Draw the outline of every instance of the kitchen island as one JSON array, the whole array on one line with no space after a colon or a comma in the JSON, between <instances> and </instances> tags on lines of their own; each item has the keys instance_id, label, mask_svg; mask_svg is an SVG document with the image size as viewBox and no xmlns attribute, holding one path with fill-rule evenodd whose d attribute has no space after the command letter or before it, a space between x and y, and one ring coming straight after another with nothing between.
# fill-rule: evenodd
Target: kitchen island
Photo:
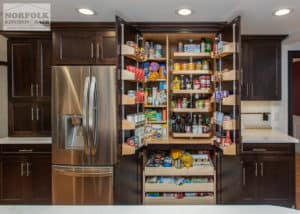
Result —
<instances>
[{"instance_id":1,"label":"kitchen island","mask_svg":"<svg viewBox=\"0 0 300 214\"><path fill-rule=\"evenodd\" d=\"M113 214L117 214L121 213L126 214L140 213L147 214L163 214L167 213L178 214L186 213L191 214L221 214L219 213L228 214L226 213L235 214L264 214L268 213L277 214L287 214L300 213L298 210L290 209L277 206L263 205L255 205L223 206L204 206L198 205L200 206L0 206L0 214L62 214L68 214L70 213L75 214L90 213Z\"/></svg>"}]
</instances>

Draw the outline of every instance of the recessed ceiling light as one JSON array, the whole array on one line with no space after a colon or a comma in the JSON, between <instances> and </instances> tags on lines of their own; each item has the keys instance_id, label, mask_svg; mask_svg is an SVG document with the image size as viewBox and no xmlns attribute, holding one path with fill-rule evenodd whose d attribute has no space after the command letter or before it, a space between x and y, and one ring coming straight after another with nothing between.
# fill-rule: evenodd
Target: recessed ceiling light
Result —
<instances>
[{"instance_id":1,"label":"recessed ceiling light","mask_svg":"<svg viewBox=\"0 0 300 214\"><path fill-rule=\"evenodd\" d=\"M86 8L81 8L77 9L78 12L84 15L89 15L87 16L95 15L95 12L93 10Z\"/></svg>"},{"instance_id":2,"label":"recessed ceiling light","mask_svg":"<svg viewBox=\"0 0 300 214\"><path fill-rule=\"evenodd\" d=\"M275 16L280 16L289 15L287 14L291 13L292 10L288 8L285 8L277 10L273 13Z\"/></svg>"},{"instance_id":3,"label":"recessed ceiling light","mask_svg":"<svg viewBox=\"0 0 300 214\"><path fill-rule=\"evenodd\" d=\"M187 8L181 8L183 9L179 9L176 11L178 15L184 16L188 16L192 14L192 10Z\"/></svg>"}]
</instances>

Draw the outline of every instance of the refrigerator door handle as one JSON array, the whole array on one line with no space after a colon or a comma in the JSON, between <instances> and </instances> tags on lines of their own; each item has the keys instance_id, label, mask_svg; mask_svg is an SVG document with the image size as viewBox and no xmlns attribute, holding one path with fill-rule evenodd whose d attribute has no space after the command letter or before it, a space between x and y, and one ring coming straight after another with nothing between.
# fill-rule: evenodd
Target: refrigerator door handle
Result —
<instances>
[{"instance_id":1,"label":"refrigerator door handle","mask_svg":"<svg viewBox=\"0 0 300 214\"><path fill-rule=\"evenodd\" d=\"M88 135L89 131L88 126L88 116L89 118L88 111L88 100L90 84L90 77L86 77L85 80L84 84L83 101L83 108L82 117L83 123L82 121L83 127L84 142L84 149L86 154L89 154L90 144Z\"/></svg>"},{"instance_id":2,"label":"refrigerator door handle","mask_svg":"<svg viewBox=\"0 0 300 214\"><path fill-rule=\"evenodd\" d=\"M70 170L66 170L58 169L60 170L56 170L56 173L66 176L79 177L109 177L113 175L113 173L111 172L78 172Z\"/></svg>"},{"instance_id":3,"label":"refrigerator door handle","mask_svg":"<svg viewBox=\"0 0 300 214\"><path fill-rule=\"evenodd\" d=\"M54 172L55 174L59 174L67 176L78 177L106 177L113 176L113 168L109 167L78 167L62 166L56 167L58 166L54 166Z\"/></svg>"},{"instance_id":4,"label":"refrigerator door handle","mask_svg":"<svg viewBox=\"0 0 300 214\"><path fill-rule=\"evenodd\" d=\"M96 121L97 119L98 109L97 86L96 77L93 76L91 79L91 84L89 98L89 112L88 110L89 118L89 134L90 142L91 154L94 155L95 155L96 151L97 141L97 125Z\"/></svg>"}]
</instances>

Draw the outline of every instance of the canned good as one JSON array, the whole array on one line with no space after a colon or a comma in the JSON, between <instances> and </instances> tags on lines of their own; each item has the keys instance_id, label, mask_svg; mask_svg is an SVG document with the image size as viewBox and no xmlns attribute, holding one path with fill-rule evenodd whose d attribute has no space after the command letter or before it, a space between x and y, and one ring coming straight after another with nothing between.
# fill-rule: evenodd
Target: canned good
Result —
<instances>
[{"instance_id":1,"label":"canned good","mask_svg":"<svg viewBox=\"0 0 300 214\"><path fill-rule=\"evenodd\" d=\"M206 77L206 88L210 88L211 86L211 82L210 77L208 74Z\"/></svg>"},{"instance_id":2,"label":"canned good","mask_svg":"<svg viewBox=\"0 0 300 214\"><path fill-rule=\"evenodd\" d=\"M193 81L193 89L200 89L200 81L196 79L196 80Z\"/></svg>"},{"instance_id":3,"label":"canned good","mask_svg":"<svg viewBox=\"0 0 300 214\"><path fill-rule=\"evenodd\" d=\"M203 74L201 77L200 75L200 82L201 88L206 88L206 78Z\"/></svg>"}]
</instances>

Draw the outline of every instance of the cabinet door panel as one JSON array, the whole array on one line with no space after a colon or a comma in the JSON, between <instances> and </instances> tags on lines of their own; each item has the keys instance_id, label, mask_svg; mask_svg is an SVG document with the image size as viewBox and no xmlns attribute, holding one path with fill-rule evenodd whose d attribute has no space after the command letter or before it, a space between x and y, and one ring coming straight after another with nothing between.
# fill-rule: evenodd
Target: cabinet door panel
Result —
<instances>
[{"instance_id":1,"label":"cabinet door panel","mask_svg":"<svg viewBox=\"0 0 300 214\"><path fill-rule=\"evenodd\" d=\"M99 64L115 64L116 62L116 37L115 32L111 31L106 31L108 32L98 32L96 38L97 38L96 41L96 63Z\"/></svg>"},{"instance_id":2,"label":"cabinet door panel","mask_svg":"<svg viewBox=\"0 0 300 214\"><path fill-rule=\"evenodd\" d=\"M294 187L293 182L293 162L291 157L283 156L280 157L276 156L271 156L269 157L265 156L260 159L259 163L260 167L259 173L260 177L260 190L259 192L261 201L264 203L268 203L280 205L292 204L293 192Z\"/></svg>"},{"instance_id":3,"label":"cabinet door panel","mask_svg":"<svg viewBox=\"0 0 300 214\"><path fill-rule=\"evenodd\" d=\"M50 102L41 102L37 104L36 111L36 119L37 127L36 125L37 130L36 130L39 135L51 136L51 106Z\"/></svg>"},{"instance_id":4,"label":"cabinet door panel","mask_svg":"<svg viewBox=\"0 0 300 214\"><path fill-rule=\"evenodd\" d=\"M10 97L14 98L27 97L35 96L34 90L34 86L36 83L36 43L32 40L13 41L15 40L9 42L10 60L9 73L10 89L9 87Z\"/></svg>"},{"instance_id":5,"label":"cabinet door panel","mask_svg":"<svg viewBox=\"0 0 300 214\"><path fill-rule=\"evenodd\" d=\"M33 104L29 102L28 103L10 102L9 105L9 132L10 136L30 136L34 135L35 129L35 121L34 123L35 117L35 108Z\"/></svg>"},{"instance_id":6,"label":"cabinet door panel","mask_svg":"<svg viewBox=\"0 0 300 214\"><path fill-rule=\"evenodd\" d=\"M252 98L276 99L279 95L279 83L278 79L280 74L279 73L279 62L277 61L279 54L280 48L273 42L265 42L262 44L255 42L248 44L252 46L249 53L250 64L251 80L249 87L249 93ZM263 79L267 80L267 84L261 84Z\"/></svg>"},{"instance_id":7,"label":"cabinet door panel","mask_svg":"<svg viewBox=\"0 0 300 214\"><path fill-rule=\"evenodd\" d=\"M54 56L55 64L70 64L68 65L77 64L92 64L94 60L95 44L95 32L83 31L71 31L61 32L57 31L59 32L54 32L53 36L54 42Z\"/></svg>"},{"instance_id":8,"label":"cabinet door panel","mask_svg":"<svg viewBox=\"0 0 300 214\"><path fill-rule=\"evenodd\" d=\"M250 36L244 35L242 42L242 67L243 71L242 92L242 100L281 100L281 40L285 38L285 36Z\"/></svg>"},{"instance_id":9,"label":"cabinet door panel","mask_svg":"<svg viewBox=\"0 0 300 214\"><path fill-rule=\"evenodd\" d=\"M37 63L37 71L38 80L36 84L35 93L36 91L37 96L42 97L50 97L51 95L51 76L52 56L52 45L51 40L39 40L38 43L38 53L39 59Z\"/></svg>"},{"instance_id":10,"label":"cabinet door panel","mask_svg":"<svg viewBox=\"0 0 300 214\"><path fill-rule=\"evenodd\" d=\"M33 204L50 204L51 202L51 156L49 155L33 155L30 160L29 163L30 164L29 169L29 173L31 184L31 196L30 203Z\"/></svg>"},{"instance_id":11,"label":"cabinet door panel","mask_svg":"<svg viewBox=\"0 0 300 214\"><path fill-rule=\"evenodd\" d=\"M248 158L243 158L242 163L242 202L248 202L253 203L257 201L257 188L258 182L257 184L258 170L258 164L255 158L250 157Z\"/></svg>"},{"instance_id":12,"label":"cabinet door panel","mask_svg":"<svg viewBox=\"0 0 300 214\"><path fill-rule=\"evenodd\" d=\"M0 191L1 204L21 204L26 203L27 192L28 194L27 187L28 181L25 176L25 172L26 158L22 156L5 156L0 159Z\"/></svg>"}]
</instances>

